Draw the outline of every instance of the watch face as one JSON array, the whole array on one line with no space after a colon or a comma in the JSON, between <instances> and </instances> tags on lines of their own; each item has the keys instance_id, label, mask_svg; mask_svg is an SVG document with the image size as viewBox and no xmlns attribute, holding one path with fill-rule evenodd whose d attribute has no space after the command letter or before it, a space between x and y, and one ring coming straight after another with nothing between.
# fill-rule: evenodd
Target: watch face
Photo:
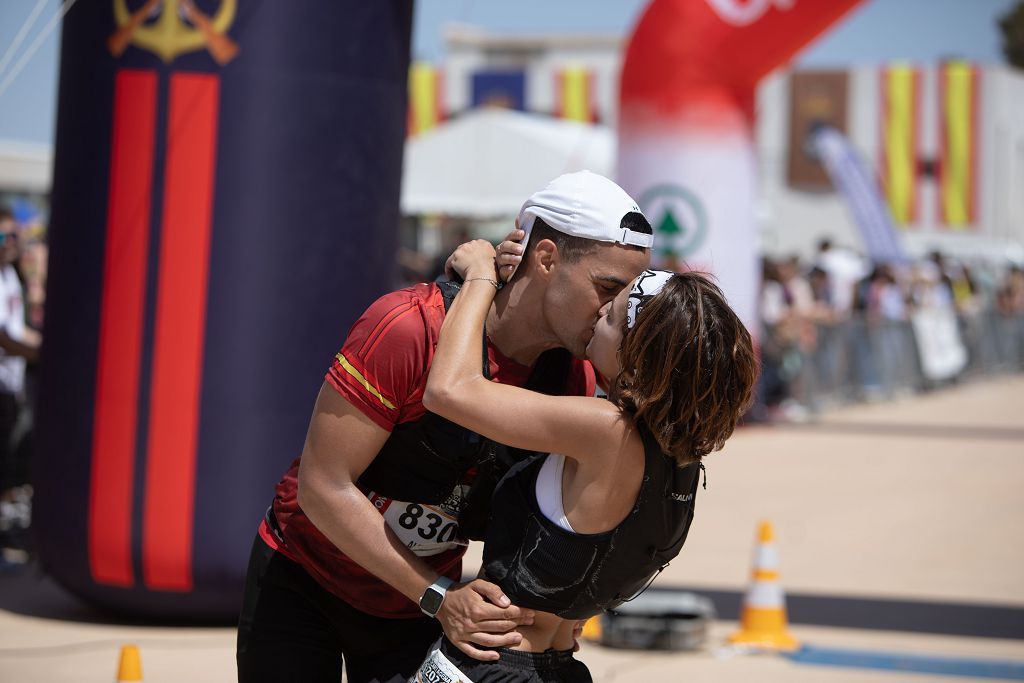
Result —
<instances>
[{"instance_id":1,"label":"watch face","mask_svg":"<svg viewBox=\"0 0 1024 683\"><path fill-rule=\"evenodd\" d=\"M430 587L425 592L421 598L420 603L421 610L435 616L443 601L444 595Z\"/></svg>"}]
</instances>

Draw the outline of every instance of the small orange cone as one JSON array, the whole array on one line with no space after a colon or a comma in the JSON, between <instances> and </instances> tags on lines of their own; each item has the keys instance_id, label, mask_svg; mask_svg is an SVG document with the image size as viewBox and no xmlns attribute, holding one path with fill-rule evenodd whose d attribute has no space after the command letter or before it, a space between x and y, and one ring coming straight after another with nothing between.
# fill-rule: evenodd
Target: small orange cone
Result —
<instances>
[{"instance_id":1,"label":"small orange cone","mask_svg":"<svg viewBox=\"0 0 1024 683\"><path fill-rule=\"evenodd\" d=\"M142 674L140 654L137 646L133 645L125 645L121 647L120 658L117 676L116 683L143 681Z\"/></svg>"},{"instance_id":2,"label":"small orange cone","mask_svg":"<svg viewBox=\"0 0 1024 683\"><path fill-rule=\"evenodd\" d=\"M799 648L799 642L788 632L784 594L779 579L778 558L773 527L770 522L765 521L759 526L758 542L755 548L752 582L744 600L739 631L730 636L729 643L761 649L791 651Z\"/></svg>"}]
</instances>

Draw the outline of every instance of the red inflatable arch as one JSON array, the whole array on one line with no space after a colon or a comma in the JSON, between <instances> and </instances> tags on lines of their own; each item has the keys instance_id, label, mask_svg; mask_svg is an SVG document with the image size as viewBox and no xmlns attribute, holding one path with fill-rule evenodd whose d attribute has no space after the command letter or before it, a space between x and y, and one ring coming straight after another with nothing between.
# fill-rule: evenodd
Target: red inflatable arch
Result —
<instances>
[{"instance_id":1,"label":"red inflatable arch","mask_svg":"<svg viewBox=\"0 0 1024 683\"><path fill-rule=\"evenodd\" d=\"M620 90L618 180L637 200L656 228L658 256L671 266L711 270L718 276L729 298L749 326L754 325L758 270L754 214L755 172L752 130L756 87L761 78L783 64L862 0L654 0L644 13L627 45Z\"/></svg>"}]
</instances>

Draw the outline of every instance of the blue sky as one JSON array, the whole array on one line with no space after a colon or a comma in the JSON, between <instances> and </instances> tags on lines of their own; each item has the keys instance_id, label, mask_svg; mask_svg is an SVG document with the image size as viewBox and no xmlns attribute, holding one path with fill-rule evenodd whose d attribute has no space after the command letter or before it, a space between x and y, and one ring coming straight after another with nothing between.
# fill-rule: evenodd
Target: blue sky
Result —
<instances>
[{"instance_id":1,"label":"blue sky","mask_svg":"<svg viewBox=\"0 0 1024 683\"><path fill-rule=\"evenodd\" d=\"M996 20L1013 6L1016 0L869 0L797 57L797 66L847 66L903 59L925 63L952 56L985 63L1003 63ZM416 5L413 44L413 56L437 61L443 54L442 27L447 21L474 24L495 33L550 33L587 32L627 34L649 0L518 0L514 2L495 2L491 0L420 0ZM0 98L0 138L51 143L53 132L59 31L54 31ZM5 52L38 0L0 0L0 56ZM57 14L58 0L49 1L18 54L23 52L46 23Z\"/></svg>"},{"instance_id":2,"label":"blue sky","mask_svg":"<svg viewBox=\"0 0 1024 683\"><path fill-rule=\"evenodd\" d=\"M950 54L986 63L1002 63L999 32L994 20L1014 6L1014 0L867 0L844 21L822 37L800 56L796 63L807 66L838 66L894 60L931 61ZM484 0L433 0L418 3L414 39L414 55L430 59L441 56L443 48L440 27L447 21L470 23L497 32L562 32L566 31L624 33L631 29L649 0L520 0L514 3L497 3ZM801 0L826 3L830 0Z\"/></svg>"}]
</instances>

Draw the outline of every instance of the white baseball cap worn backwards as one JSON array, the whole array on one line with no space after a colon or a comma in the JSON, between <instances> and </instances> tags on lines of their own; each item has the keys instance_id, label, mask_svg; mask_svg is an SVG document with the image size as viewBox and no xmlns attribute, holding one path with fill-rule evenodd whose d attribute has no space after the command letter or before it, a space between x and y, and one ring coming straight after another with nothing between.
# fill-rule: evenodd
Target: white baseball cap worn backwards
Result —
<instances>
[{"instance_id":1,"label":"white baseball cap worn backwards","mask_svg":"<svg viewBox=\"0 0 1024 683\"><path fill-rule=\"evenodd\" d=\"M624 190L611 180L589 171L580 171L559 176L545 187L528 198L519 212L519 228L526 233L521 243L527 244L535 219L539 218L554 229L572 236L604 242L618 243L646 248L653 246L654 236L624 228L622 224L625 216L630 213L642 213L637 204Z\"/></svg>"}]
</instances>

